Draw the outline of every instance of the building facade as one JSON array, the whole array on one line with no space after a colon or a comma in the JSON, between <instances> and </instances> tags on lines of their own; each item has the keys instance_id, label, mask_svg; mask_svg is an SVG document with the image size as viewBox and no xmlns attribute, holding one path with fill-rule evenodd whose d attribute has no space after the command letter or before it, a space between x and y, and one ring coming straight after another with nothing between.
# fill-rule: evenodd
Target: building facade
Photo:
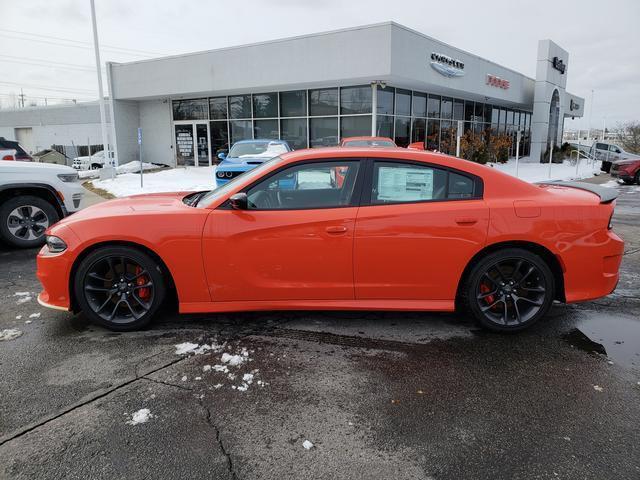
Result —
<instances>
[{"instance_id":1,"label":"building facade","mask_svg":"<svg viewBox=\"0 0 640 480\"><path fill-rule=\"evenodd\" d=\"M455 155L457 130L478 132L486 139L493 135L508 135L512 140L510 154L530 155L541 159L550 146L561 143L564 117L583 115L584 100L565 91L569 54L549 40L539 42L536 75L534 79L392 22L248 45L128 63L107 63L110 111L114 119L110 126L110 142L120 164L139 159L138 128L142 130L142 154L145 161L175 166L208 165L216 161L217 154L238 140L254 138L277 138L287 140L293 148L332 146L347 136L374 135L391 137L401 146L424 141L427 148ZM521 140L516 148L517 131Z\"/></svg>"}]
</instances>

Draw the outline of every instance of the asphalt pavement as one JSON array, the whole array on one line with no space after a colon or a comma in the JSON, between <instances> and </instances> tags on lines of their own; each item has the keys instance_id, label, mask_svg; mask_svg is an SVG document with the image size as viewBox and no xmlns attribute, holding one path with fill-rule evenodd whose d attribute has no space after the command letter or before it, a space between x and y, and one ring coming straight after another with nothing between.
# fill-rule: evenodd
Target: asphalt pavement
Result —
<instances>
[{"instance_id":1,"label":"asphalt pavement","mask_svg":"<svg viewBox=\"0 0 640 480\"><path fill-rule=\"evenodd\" d=\"M16 251L0 245L0 329L18 329L18 338L0 341L0 479L77 478L360 479L640 479L640 298L640 186L620 186L613 228L627 241L618 291L602 300L576 305L556 305L545 320L519 335L499 335L481 331L465 316L454 314L347 312L282 312L180 316L168 309L148 331L116 334L89 324L84 316L44 309L36 303L35 253L31 250ZM609 180L608 176L594 179L598 184Z\"/></svg>"}]
</instances>

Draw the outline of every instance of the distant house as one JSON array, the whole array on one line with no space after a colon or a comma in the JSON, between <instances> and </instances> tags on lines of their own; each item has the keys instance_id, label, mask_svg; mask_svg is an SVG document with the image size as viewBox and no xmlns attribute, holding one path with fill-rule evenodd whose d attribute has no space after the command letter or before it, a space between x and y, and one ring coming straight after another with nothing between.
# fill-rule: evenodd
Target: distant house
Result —
<instances>
[{"instance_id":1,"label":"distant house","mask_svg":"<svg viewBox=\"0 0 640 480\"><path fill-rule=\"evenodd\" d=\"M49 149L45 149L32 155L36 162L48 163L64 165L68 165L71 163L70 159L63 154L55 150Z\"/></svg>"}]
</instances>

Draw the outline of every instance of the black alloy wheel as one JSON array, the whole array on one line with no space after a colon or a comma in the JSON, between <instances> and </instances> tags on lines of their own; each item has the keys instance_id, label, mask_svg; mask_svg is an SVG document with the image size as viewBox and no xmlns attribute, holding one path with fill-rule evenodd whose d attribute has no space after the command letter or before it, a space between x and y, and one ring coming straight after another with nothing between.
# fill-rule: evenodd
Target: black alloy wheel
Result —
<instances>
[{"instance_id":1,"label":"black alloy wheel","mask_svg":"<svg viewBox=\"0 0 640 480\"><path fill-rule=\"evenodd\" d=\"M542 258L526 250L518 249L506 249L494 253L481 260L473 269L465 293L468 306L481 325L495 331L518 331L528 327L537 321L547 313L555 296L555 287L553 274Z\"/></svg>"},{"instance_id":2,"label":"black alloy wheel","mask_svg":"<svg viewBox=\"0 0 640 480\"><path fill-rule=\"evenodd\" d=\"M137 329L149 323L163 300L165 292L165 284L161 267L155 260L145 253L133 248L132 247L103 247L93 252L82 261L74 278L76 298L82 310L91 320L112 330L125 331Z\"/></svg>"},{"instance_id":3,"label":"black alloy wheel","mask_svg":"<svg viewBox=\"0 0 640 480\"><path fill-rule=\"evenodd\" d=\"M53 205L42 198L29 195L20 195L7 200L0 205L0 237L8 243L17 247L26 248L39 247L45 243L45 230L58 221L59 216Z\"/></svg>"}]
</instances>

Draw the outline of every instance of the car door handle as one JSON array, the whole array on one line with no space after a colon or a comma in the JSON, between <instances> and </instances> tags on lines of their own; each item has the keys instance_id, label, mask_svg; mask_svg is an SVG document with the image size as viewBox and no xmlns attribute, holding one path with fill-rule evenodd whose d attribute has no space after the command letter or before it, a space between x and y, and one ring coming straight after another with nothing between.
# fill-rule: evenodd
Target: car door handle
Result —
<instances>
[{"instance_id":1,"label":"car door handle","mask_svg":"<svg viewBox=\"0 0 640 480\"><path fill-rule=\"evenodd\" d=\"M347 227L343 226L331 226L326 228L326 232L330 234L339 234L344 233L347 231Z\"/></svg>"},{"instance_id":2,"label":"car door handle","mask_svg":"<svg viewBox=\"0 0 640 480\"><path fill-rule=\"evenodd\" d=\"M455 222L460 225L473 225L477 223L478 219L473 217L459 217L455 219Z\"/></svg>"}]
</instances>

